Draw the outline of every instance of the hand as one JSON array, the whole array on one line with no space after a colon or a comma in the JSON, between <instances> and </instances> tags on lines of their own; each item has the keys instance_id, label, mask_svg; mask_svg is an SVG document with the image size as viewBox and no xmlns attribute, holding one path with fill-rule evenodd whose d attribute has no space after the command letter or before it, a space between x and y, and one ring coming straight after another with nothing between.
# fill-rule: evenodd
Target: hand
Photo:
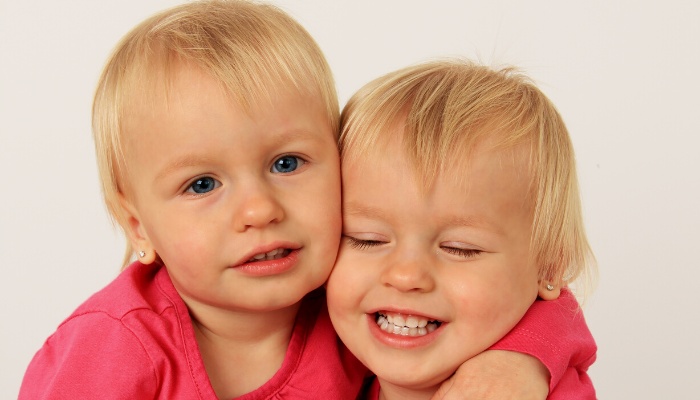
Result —
<instances>
[{"instance_id":1,"label":"hand","mask_svg":"<svg viewBox=\"0 0 700 400\"><path fill-rule=\"evenodd\" d=\"M547 369L538 359L526 354L501 350L487 350L463 363L452 377L443 383L437 392L433 395L432 400L502 400L506 399L529 400L544 400L548 397L550 376Z\"/></svg>"}]
</instances>

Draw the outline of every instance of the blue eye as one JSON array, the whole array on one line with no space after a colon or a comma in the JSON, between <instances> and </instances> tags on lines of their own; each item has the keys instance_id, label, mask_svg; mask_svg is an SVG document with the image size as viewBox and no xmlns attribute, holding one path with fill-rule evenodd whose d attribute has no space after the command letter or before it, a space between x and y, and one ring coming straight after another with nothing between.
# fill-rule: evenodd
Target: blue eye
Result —
<instances>
[{"instance_id":1,"label":"blue eye","mask_svg":"<svg viewBox=\"0 0 700 400\"><path fill-rule=\"evenodd\" d=\"M290 173L296 170L306 162L304 160L295 156L287 155L279 158L275 160L271 168L271 172L282 173Z\"/></svg>"},{"instance_id":2,"label":"blue eye","mask_svg":"<svg viewBox=\"0 0 700 400\"><path fill-rule=\"evenodd\" d=\"M191 193L200 194L204 194L209 192L217 188L221 185L220 182L213 178L209 177L202 177L197 179L188 187L187 192Z\"/></svg>"}]
</instances>

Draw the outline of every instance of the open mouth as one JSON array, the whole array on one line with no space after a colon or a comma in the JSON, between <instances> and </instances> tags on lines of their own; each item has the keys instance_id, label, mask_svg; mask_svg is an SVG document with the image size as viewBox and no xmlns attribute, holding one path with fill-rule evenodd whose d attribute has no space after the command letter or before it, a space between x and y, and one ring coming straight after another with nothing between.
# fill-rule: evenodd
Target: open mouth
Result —
<instances>
[{"instance_id":1,"label":"open mouth","mask_svg":"<svg viewBox=\"0 0 700 400\"><path fill-rule=\"evenodd\" d=\"M247 262L250 263L252 262L267 261L278 259L285 257L290 254L291 250L289 249L279 248L268 252L264 253L257 254L249 259Z\"/></svg>"},{"instance_id":2,"label":"open mouth","mask_svg":"<svg viewBox=\"0 0 700 400\"><path fill-rule=\"evenodd\" d=\"M404 336L423 336L434 331L441 326L442 322L437 320L430 320L423 317L410 315L406 316L401 314L382 312L377 312L375 315L375 321L380 329L388 333Z\"/></svg>"}]
</instances>

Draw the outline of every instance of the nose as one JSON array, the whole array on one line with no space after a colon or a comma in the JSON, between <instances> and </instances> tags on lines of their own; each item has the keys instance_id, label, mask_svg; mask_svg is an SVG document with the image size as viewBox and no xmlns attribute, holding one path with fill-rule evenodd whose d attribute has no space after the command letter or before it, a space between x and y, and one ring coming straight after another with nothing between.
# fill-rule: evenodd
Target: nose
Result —
<instances>
[{"instance_id":1,"label":"nose","mask_svg":"<svg viewBox=\"0 0 700 400\"><path fill-rule=\"evenodd\" d=\"M435 281L431 264L430 259L427 255L421 255L414 251L400 253L389 260L382 272L380 278L382 285L393 288L402 292L431 292L435 287Z\"/></svg>"},{"instance_id":2,"label":"nose","mask_svg":"<svg viewBox=\"0 0 700 400\"><path fill-rule=\"evenodd\" d=\"M237 231L243 232L251 228L263 228L268 225L280 222L284 219L285 213L280 200L273 190L262 185L249 185L239 196L240 201L235 214L235 224Z\"/></svg>"}]
</instances>

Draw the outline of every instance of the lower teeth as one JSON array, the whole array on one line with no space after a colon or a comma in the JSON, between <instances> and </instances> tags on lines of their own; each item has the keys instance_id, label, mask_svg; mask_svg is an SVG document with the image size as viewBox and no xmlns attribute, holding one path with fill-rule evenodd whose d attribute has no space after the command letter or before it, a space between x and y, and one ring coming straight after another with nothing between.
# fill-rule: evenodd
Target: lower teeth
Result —
<instances>
[{"instance_id":1,"label":"lower teeth","mask_svg":"<svg viewBox=\"0 0 700 400\"><path fill-rule=\"evenodd\" d=\"M266 261L282 258L286 256L290 253L290 249L285 249L283 250L278 250L276 254L271 256L266 255L253 257L247 262Z\"/></svg>"}]
</instances>

